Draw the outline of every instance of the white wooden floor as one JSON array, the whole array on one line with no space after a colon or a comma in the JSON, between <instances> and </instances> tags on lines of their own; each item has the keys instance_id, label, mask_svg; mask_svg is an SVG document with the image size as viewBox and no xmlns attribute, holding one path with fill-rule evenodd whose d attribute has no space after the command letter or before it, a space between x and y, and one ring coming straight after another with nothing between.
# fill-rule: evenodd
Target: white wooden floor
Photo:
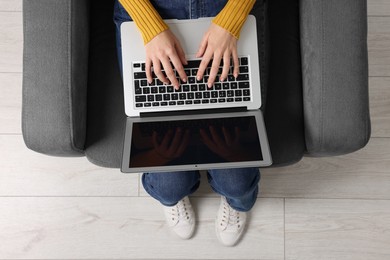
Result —
<instances>
[{"instance_id":1,"label":"white wooden floor","mask_svg":"<svg viewBox=\"0 0 390 260\"><path fill-rule=\"evenodd\" d=\"M144 192L139 182L139 175L125 175L116 170L103 169L92 165L83 158L63 158L49 157L32 152L24 146L20 129L22 61L22 25L21 0L0 0L0 259L309 259L359 259L366 260L377 259L386 260L390 257L390 0L369 0L370 92L373 137L367 147L353 154L331 158L306 158L294 166L263 170L262 189L261 197L251 213L247 232L241 243L233 248L226 248L219 245L214 233L214 220L220 199L204 184L192 199L200 223L194 238L188 241L181 241L169 233L164 223L161 207Z\"/></svg>"}]
</instances>

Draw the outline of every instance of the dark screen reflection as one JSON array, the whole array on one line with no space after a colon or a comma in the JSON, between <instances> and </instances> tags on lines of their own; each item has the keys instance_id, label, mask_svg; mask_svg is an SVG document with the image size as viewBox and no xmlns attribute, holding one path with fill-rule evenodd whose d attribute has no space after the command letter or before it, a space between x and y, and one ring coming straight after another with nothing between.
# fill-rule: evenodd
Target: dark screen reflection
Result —
<instances>
[{"instance_id":1,"label":"dark screen reflection","mask_svg":"<svg viewBox=\"0 0 390 260\"><path fill-rule=\"evenodd\" d=\"M256 161L262 160L262 156L256 123L254 116L248 116L246 117L237 117L189 120L136 123L133 124L133 131L131 149L130 167L147 167L169 165L187 165L230 162Z\"/></svg>"}]
</instances>

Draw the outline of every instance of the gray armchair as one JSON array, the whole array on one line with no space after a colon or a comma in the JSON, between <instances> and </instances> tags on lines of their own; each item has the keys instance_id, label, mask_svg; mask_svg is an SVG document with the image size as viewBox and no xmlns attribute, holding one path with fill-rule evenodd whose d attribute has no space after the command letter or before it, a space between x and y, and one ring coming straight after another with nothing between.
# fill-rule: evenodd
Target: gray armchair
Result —
<instances>
[{"instance_id":1,"label":"gray armchair","mask_svg":"<svg viewBox=\"0 0 390 260\"><path fill-rule=\"evenodd\" d=\"M22 123L25 143L32 150L49 155L60 156L86 156L92 163L105 167L120 167L125 118L122 83L116 57L115 42L115 28L112 21L113 0L98 1L80 0L25 0L23 4L24 28L23 107ZM365 146L370 136L370 124L368 104L367 14L366 0L300 0L300 45L302 69L302 85L299 90L289 91L288 87L277 89L270 82L269 52L268 36L273 33L268 31L267 1L258 1L254 12L258 23L262 81L264 101L267 105L266 120L274 166L288 165L297 162L304 156L331 156L353 152Z\"/></svg>"}]
</instances>

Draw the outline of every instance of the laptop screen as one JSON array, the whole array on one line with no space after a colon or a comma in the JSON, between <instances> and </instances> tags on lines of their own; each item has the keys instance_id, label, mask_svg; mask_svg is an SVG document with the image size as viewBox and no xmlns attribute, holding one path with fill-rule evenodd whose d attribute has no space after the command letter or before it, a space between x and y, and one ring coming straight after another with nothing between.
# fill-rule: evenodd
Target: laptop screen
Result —
<instances>
[{"instance_id":1,"label":"laptop screen","mask_svg":"<svg viewBox=\"0 0 390 260\"><path fill-rule=\"evenodd\" d=\"M194 165L216 163L258 161L263 160L262 153L255 116L245 116L243 117L232 117L200 119L148 122L134 122L131 141L130 161L129 168L186 165Z\"/></svg>"}]
</instances>

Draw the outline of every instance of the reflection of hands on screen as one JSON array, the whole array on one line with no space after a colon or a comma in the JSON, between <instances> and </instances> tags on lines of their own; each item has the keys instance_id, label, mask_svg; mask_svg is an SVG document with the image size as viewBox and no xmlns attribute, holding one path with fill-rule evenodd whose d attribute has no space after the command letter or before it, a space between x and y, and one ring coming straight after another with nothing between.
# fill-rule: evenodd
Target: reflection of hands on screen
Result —
<instances>
[{"instance_id":1,"label":"reflection of hands on screen","mask_svg":"<svg viewBox=\"0 0 390 260\"><path fill-rule=\"evenodd\" d=\"M209 126L209 134L205 129L200 129L200 134L205 145L212 151L217 154L221 157L228 161L237 160L242 158L245 154L245 150L243 146L242 147L240 128L235 126L234 131L232 131L224 127L223 126L220 130L213 126Z\"/></svg>"},{"instance_id":2,"label":"reflection of hands on screen","mask_svg":"<svg viewBox=\"0 0 390 260\"><path fill-rule=\"evenodd\" d=\"M187 147L189 142L190 132L188 129L184 130L178 126L175 130L169 129L161 139L158 134L155 130L152 135L153 144L154 148L154 152L163 159L170 161L179 157L183 154Z\"/></svg>"}]
</instances>

